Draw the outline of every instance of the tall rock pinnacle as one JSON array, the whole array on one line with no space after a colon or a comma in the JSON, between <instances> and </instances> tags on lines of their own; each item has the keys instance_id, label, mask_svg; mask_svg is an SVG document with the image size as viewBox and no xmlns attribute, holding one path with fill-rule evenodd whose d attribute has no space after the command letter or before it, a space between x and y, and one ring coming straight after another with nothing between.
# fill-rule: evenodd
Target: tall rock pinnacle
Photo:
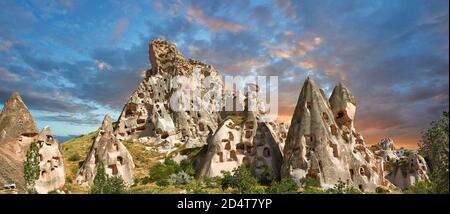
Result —
<instances>
[{"instance_id":1,"label":"tall rock pinnacle","mask_svg":"<svg viewBox=\"0 0 450 214\"><path fill-rule=\"evenodd\" d=\"M37 133L35 122L32 116L27 107L22 100L18 92L14 92L9 98L5 104L1 113L0 114L0 143L10 141L18 137L23 133Z\"/></svg>"},{"instance_id":2,"label":"tall rock pinnacle","mask_svg":"<svg viewBox=\"0 0 450 214\"><path fill-rule=\"evenodd\" d=\"M312 78L308 77L305 82L301 91L293 116L284 149L284 159L281 171L282 176L289 176L295 178L296 180L308 177L315 179L325 188L329 188L336 184L340 180L348 183L363 191L375 191L376 187L385 184L383 172L383 164L381 159L375 157L373 153L364 146L364 141L361 136L355 130L353 126L353 121L356 108L354 98L349 91L341 84L335 87L329 103Z\"/></svg>"}]
</instances>

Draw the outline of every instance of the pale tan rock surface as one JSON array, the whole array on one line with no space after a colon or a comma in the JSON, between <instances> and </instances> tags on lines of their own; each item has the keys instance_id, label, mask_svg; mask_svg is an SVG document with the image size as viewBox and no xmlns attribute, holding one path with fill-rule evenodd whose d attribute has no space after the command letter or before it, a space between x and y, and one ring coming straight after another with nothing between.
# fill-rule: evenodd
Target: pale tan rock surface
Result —
<instances>
[{"instance_id":1,"label":"pale tan rock surface","mask_svg":"<svg viewBox=\"0 0 450 214\"><path fill-rule=\"evenodd\" d=\"M133 179L135 164L134 166L133 158L130 154L127 149L115 136L113 132L112 119L107 115L106 115L94 141L84 162L77 174L76 182L80 185L87 186L92 185L97 171L98 162L102 162L105 168L106 174L109 176L119 176L129 185L133 184Z\"/></svg>"},{"instance_id":2,"label":"pale tan rock surface","mask_svg":"<svg viewBox=\"0 0 450 214\"><path fill-rule=\"evenodd\" d=\"M50 128L46 126L41 132L33 141L35 141L38 143L39 151L39 160L40 174L38 179L35 184L35 190L40 194L45 194L49 192L63 187L65 183L65 177L64 160L63 155L61 151L61 146L53 136Z\"/></svg>"},{"instance_id":3,"label":"pale tan rock surface","mask_svg":"<svg viewBox=\"0 0 450 214\"><path fill-rule=\"evenodd\" d=\"M392 170L386 177L390 182L399 188L403 190L408 188L418 182L423 181L429 181L428 173L429 171L425 159L420 155L415 152L408 157L405 162L394 166Z\"/></svg>"},{"instance_id":4,"label":"pale tan rock surface","mask_svg":"<svg viewBox=\"0 0 450 214\"><path fill-rule=\"evenodd\" d=\"M284 149L284 160L281 169L281 175L285 177L291 177L297 180L306 177L310 177L317 180L323 188L329 188L337 184L339 180L346 182L355 187L363 191L375 191L376 187L382 185L386 184L383 173L383 160L375 156L365 145L364 140L360 134L355 131L354 124L354 118L356 110L356 103L354 98L346 87L341 84L335 87L329 101L327 101L322 90L318 88L313 80L309 76L305 82L301 91L294 113L289 130Z\"/></svg>"}]
</instances>

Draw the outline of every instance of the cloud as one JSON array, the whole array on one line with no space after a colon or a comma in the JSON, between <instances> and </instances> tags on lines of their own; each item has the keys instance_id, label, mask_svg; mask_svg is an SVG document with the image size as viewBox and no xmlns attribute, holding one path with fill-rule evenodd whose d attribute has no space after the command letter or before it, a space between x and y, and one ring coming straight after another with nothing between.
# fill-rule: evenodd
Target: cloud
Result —
<instances>
[{"instance_id":1,"label":"cloud","mask_svg":"<svg viewBox=\"0 0 450 214\"><path fill-rule=\"evenodd\" d=\"M109 64L103 61L99 60L95 60L95 62L97 66L98 69L102 71L105 70L111 70L112 68L113 67Z\"/></svg>"},{"instance_id":2,"label":"cloud","mask_svg":"<svg viewBox=\"0 0 450 214\"><path fill-rule=\"evenodd\" d=\"M20 80L20 77L17 75L11 72L4 68L0 67L0 80L12 82L16 82Z\"/></svg>"},{"instance_id":3,"label":"cloud","mask_svg":"<svg viewBox=\"0 0 450 214\"><path fill-rule=\"evenodd\" d=\"M111 39L113 42L116 42L122 39L124 33L127 29L129 24L129 19L126 17L120 17L115 24L115 26L112 34Z\"/></svg>"},{"instance_id":4,"label":"cloud","mask_svg":"<svg viewBox=\"0 0 450 214\"><path fill-rule=\"evenodd\" d=\"M4 40L4 42L2 38L0 41L0 52L8 51L13 45L13 44L14 43L9 40Z\"/></svg>"},{"instance_id":5,"label":"cloud","mask_svg":"<svg viewBox=\"0 0 450 214\"><path fill-rule=\"evenodd\" d=\"M244 30L244 26L230 22L226 20L214 17L206 17L203 10L200 8L192 5L188 7L187 12L186 18L189 22L196 23L202 25L206 27L210 30L214 32L228 31L231 32L235 33Z\"/></svg>"}]
</instances>

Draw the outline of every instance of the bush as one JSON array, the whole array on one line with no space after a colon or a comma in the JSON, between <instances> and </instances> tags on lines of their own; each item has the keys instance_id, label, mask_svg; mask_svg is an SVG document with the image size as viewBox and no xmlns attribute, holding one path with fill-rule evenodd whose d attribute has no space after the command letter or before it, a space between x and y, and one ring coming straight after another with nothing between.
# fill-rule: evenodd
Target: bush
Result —
<instances>
[{"instance_id":1,"label":"bush","mask_svg":"<svg viewBox=\"0 0 450 214\"><path fill-rule=\"evenodd\" d=\"M163 187L169 186L171 184L169 180L170 179L161 179L159 180L158 180L155 182L158 186Z\"/></svg>"},{"instance_id":2,"label":"bush","mask_svg":"<svg viewBox=\"0 0 450 214\"><path fill-rule=\"evenodd\" d=\"M434 183L426 181L422 181L414 184L414 185L403 191L403 193L410 194L433 194L437 192L435 192L436 186Z\"/></svg>"},{"instance_id":3,"label":"bush","mask_svg":"<svg viewBox=\"0 0 450 214\"><path fill-rule=\"evenodd\" d=\"M126 185L122 178L119 176L111 176L111 177L106 175L104 166L102 162L98 162L97 170L96 175L94 179L94 183L90 191L91 194L121 194L126 193Z\"/></svg>"},{"instance_id":4,"label":"bush","mask_svg":"<svg viewBox=\"0 0 450 214\"><path fill-rule=\"evenodd\" d=\"M185 159L180 162L181 171L182 170L186 173L191 176L195 176L195 171L193 163L187 159Z\"/></svg>"},{"instance_id":5,"label":"bush","mask_svg":"<svg viewBox=\"0 0 450 214\"><path fill-rule=\"evenodd\" d=\"M81 159L80 154L79 156L76 152L75 154L71 155L68 160L71 161L79 161Z\"/></svg>"},{"instance_id":6,"label":"bush","mask_svg":"<svg viewBox=\"0 0 450 214\"><path fill-rule=\"evenodd\" d=\"M205 190L203 183L199 180L193 180L193 181L186 185L186 189L188 193L193 194L206 194L207 192Z\"/></svg>"},{"instance_id":7,"label":"bush","mask_svg":"<svg viewBox=\"0 0 450 214\"><path fill-rule=\"evenodd\" d=\"M149 173L149 180L153 182L157 182L161 180L168 179L170 178L170 175L175 174L181 171L181 167L174 161L170 159L166 159L163 163L159 163L150 168Z\"/></svg>"},{"instance_id":8,"label":"bush","mask_svg":"<svg viewBox=\"0 0 450 214\"><path fill-rule=\"evenodd\" d=\"M317 179L309 177L305 177L301 179L300 180L300 186L304 189L314 188L318 188L320 187L320 183Z\"/></svg>"},{"instance_id":9,"label":"bush","mask_svg":"<svg viewBox=\"0 0 450 214\"><path fill-rule=\"evenodd\" d=\"M386 194L390 193L389 189L387 189L383 187L377 187L375 190L376 193L381 194Z\"/></svg>"},{"instance_id":10,"label":"bush","mask_svg":"<svg viewBox=\"0 0 450 214\"><path fill-rule=\"evenodd\" d=\"M257 187L258 182L257 182L256 178L253 177L250 172L246 167L242 166L233 170L233 175L229 172L222 171L223 177L221 183L222 189L225 190L230 187L235 188L236 192L242 194L259 194L264 192L263 188Z\"/></svg>"},{"instance_id":11,"label":"bush","mask_svg":"<svg viewBox=\"0 0 450 214\"><path fill-rule=\"evenodd\" d=\"M176 174L174 174L170 175L169 183L173 185L185 185L190 183L193 179L193 177L189 175L185 172L183 171L181 171Z\"/></svg>"},{"instance_id":12,"label":"bush","mask_svg":"<svg viewBox=\"0 0 450 214\"><path fill-rule=\"evenodd\" d=\"M296 182L293 179L289 178L284 178L279 182L274 181L267 190L266 192L269 194L293 194L297 193L298 186Z\"/></svg>"},{"instance_id":13,"label":"bush","mask_svg":"<svg viewBox=\"0 0 450 214\"><path fill-rule=\"evenodd\" d=\"M207 188L218 188L221 184L221 178L219 177L207 177L203 178L203 181Z\"/></svg>"},{"instance_id":14,"label":"bush","mask_svg":"<svg viewBox=\"0 0 450 214\"><path fill-rule=\"evenodd\" d=\"M362 192L358 190L344 182L340 180L339 180L337 184L333 185L335 186L327 190L327 193L336 194L359 194Z\"/></svg>"},{"instance_id":15,"label":"bush","mask_svg":"<svg viewBox=\"0 0 450 214\"><path fill-rule=\"evenodd\" d=\"M225 190L231 187L233 187L233 176L230 172L226 171L223 171L221 172L223 177L221 178L221 182L220 182L222 190Z\"/></svg>"},{"instance_id":16,"label":"bush","mask_svg":"<svg viewBox=\"0 0 450 214\"><path fill-rule=\"evenodd\" d=\"M274 175L273 174L272 170L270 170L267 166L264 171L257 178L259 183L263 185L270 185L275 179Z\"/></svg>"}]
</instances>

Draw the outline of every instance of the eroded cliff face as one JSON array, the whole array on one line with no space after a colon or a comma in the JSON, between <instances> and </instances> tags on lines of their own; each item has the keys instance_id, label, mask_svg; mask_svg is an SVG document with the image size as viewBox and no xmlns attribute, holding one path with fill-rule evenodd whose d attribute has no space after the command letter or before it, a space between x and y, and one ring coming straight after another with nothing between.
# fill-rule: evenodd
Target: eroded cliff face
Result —
<instances>
[{"instance_id":1,"label":"eroded cliff face","mask_svg":"<svg viewBox=\"0 0 450 214\"><path fill-rule=\"evenodd\" d=\"M119 140L140 139L141 142L163 144L167 147L172 147L176 144L188 143L190 147L205 144L209 128L216 131L220 116L214 108L219 104L212 102L214 96L219 96L209 89L222 86L222 78L214 68L198 61L184 58L174 45L162 40L153 40L149 46L150 60L152 67L124 107L115 128L115 132Z\"/></svg>"},{"instance_id":2,"label":"eroded cliff face","mask_svg":"<svg viewBox=\"0 0 450 214\"><path fill-rule=\"evenodd\" d=\"M84 162L77 174L76 182L80 185L87 186L92 185L96 174L98 165L100 162L104 165L107 176L119 176L129 185L133 184L133 179L135 164L134 166L133 158L126 148L115 136L113 132L113 127L111 118L107 115L106 115L94 141Z\"/></svg>"},{"instance_id":3,"label":"eroded cliff face","mask_svg":"<svg viewBox=\"0 0 450 214\"><path fill-rule=\"evenodd\" d=\"M18 93L14 92L9 98L5 104L1 113L0 114L0 143L9 141L14 140L22 134L29 134L36 133L37 131L34 119Z\"/></svg>"},{"instance_id":4,"label":"eroded cliff face","mask_svg":"<svg viewBox=\"0 0 450 214\"><path fill-rule=\"evenodd\" d=\"M354 129L354 119L356 108L356 102L350 92L344 85L340 84L334 89L328 102L322 90L317 87L315 83L311 78L307 78L301 91L293 116L284 149L284 159L281 171L282 176L289 176L297 180L308 177L318 180L323 188L329 188L336 184L340 180L348 183L363 191L375 191L376 187L382 185L386 184L383 173L383 163L382 159L375 156L365 145L364 138Z\"/></svg>"},{"instance_id":5,"label":"eroded cliff face","mask_svg":"<svg viewBox=\"0 0 450 214\"><path fill-rule=\"evenodd\" d=\"M23 177L23 163L27 151L31 143L38 134L36 128L35 122L27 107L18 93L14 92L4 105L2 112L0 114L0 185L9 184L14 183L21 192L25 189L25 181Z\"/></svg>"},{"instance_id":6,"label":"eroded cliff face","mask_svg":"<svg viewBox=\"0 0 450 214\"><path fill-rule=\"evenodd\" d=\"M63 187L65 183L65 173L64 160L63 155L61 151L61 146L53 136L50 128L46 126L41 132L33 141L38 142L39 152L39 162L40 174L38 180L36 180L35 187L36 191L41 194L45 194L49 192Z\"/></svg>"},{"instance_id":7,"label":"eroded cliff face","mask_svg":"<svg viewBox=\"0 0 450 214\"><path fill-rule=\"evenodd\" d=\"M420 155L416 153L412 153L408 158L404 157L403 160L398 160L394 162L390 173L386 175L386 179L390 181L394 185L402 190L404 190L410 187L416 183L422 181L429 181L428 172L429 172L428 167L424 158Z\"/></svg>"}]
</instances>

